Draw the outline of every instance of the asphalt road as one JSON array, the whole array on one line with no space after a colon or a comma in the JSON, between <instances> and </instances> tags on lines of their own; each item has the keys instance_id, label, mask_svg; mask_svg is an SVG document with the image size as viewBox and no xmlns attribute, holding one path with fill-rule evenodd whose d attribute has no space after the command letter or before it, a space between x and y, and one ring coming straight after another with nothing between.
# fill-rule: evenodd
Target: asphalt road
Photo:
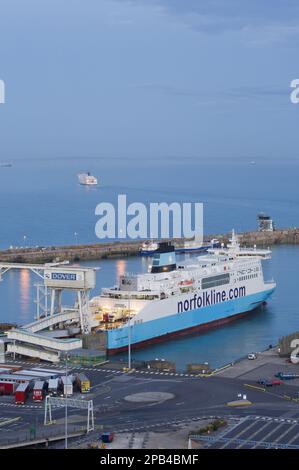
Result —
<instances>
[{"instance_id":1,"label":"asphalt road","mask_svg":"<svg viewBox=\"0 0 299 470\"><path fill-rule=\"evenodd\" d=\"M86 400L92 399L94 404L95 424L109 430L117 432L124 431L145 430L153 428L160 429L167 429L176 423L193 420L206 416L232 416L245 417L250 416L273 417L299 417L299 403L286 399L281 396L294 394L294 387L286 385L276 387L264 392L258 389L245 387L243 380L215 376L207 378L191 377L179 374L141 373L125 373L101 369L81 368L91 380L92 387L91 394L85 395L75 394L78 398ZM53 409L53 419L57 421L55 425L43 427L44 404L35 404L30 397L25 405L14 405L12 397L0 397L0 419L6 419L20 417L19 422L2 426L0 421L0 443L14 436L24 436L32 426L44 432L48 429L52 432L59 427L63 428L64 422L64 409ZM165 401L161 400L153 403L128 402L124 398L130 394L149 392L171 393L174 397ZM86 411L74 409L69 409L70 430L74 425L86 425ZM244 407L228 407L226 403L237 399L239 393L246 394L252 405Z\"/></svg>"}]
</instances>

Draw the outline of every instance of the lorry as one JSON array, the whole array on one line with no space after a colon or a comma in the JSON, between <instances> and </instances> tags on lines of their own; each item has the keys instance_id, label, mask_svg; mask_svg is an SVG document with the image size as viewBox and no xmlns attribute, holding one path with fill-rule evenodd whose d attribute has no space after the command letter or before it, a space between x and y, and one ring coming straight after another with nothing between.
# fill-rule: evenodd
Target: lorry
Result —
<instances>
[{"instance_id":1,"label":"lorry","mask_svg":"<svg viewBox=\"0 0 299 470\"><path fill-rule=\"evenodd\" d=\"M17 388L15 392L15 403L18 404L23 404L26 402L29 392L29 386L30 388L29 382L24 382L26 383L20 383Z\"/></svg>"},{"instance_id":2,"label":"lorry","mask_svg":"<svg viewBox=\"0 0 299 470\"><path fill-rule=\"evenodd\" d=\"M45 395L45 389L46 389L44 381L36 381L33 388L33 401L37 401L39 402L43 400Z\"/></svg>"},{"instance_id":3,"label":"lorry","mask_svg":"<svg viewBox=\"0 0 299 470\"><path fill-rule=\"evenodd\" d=\"M86 393L90 392L90 381L86 376L85 374L81 373L79 374L78 374L76 379L76 383L81 393Z\"/></svg>"},{"instance_id":4,"label":"lorry","mask_svg":"<svg viewBox=\"0 0 299 470\"><path fill-rule=\"evenodd\" d=\"M73 394L73 376L63 376L61 377L62 387L62 391L61 396L72 396Z\"/></svg>"},{"instance_id":5,"label":"lorry","mask_svg":"<svg viewBox=\"0 0 299 470\"><path fill-rule=\"evenodd\" d=\"M58 396L59 390L60 380L57 378L53 378L55 379L50 379L48 382L48 394L51 396Z\"/></svg>"}]
</instances>

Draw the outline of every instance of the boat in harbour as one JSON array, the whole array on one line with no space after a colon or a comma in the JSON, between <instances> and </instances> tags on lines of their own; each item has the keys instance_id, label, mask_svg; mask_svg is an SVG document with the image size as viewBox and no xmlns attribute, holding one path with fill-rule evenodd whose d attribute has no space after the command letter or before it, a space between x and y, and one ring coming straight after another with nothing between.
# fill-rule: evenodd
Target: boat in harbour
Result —
<instances>
[{"instance_id":1,"label":"boat in harbour","mask_svg":"<svg viewBox=\"0 0 299 470\"><path fill-rule=\"evenodd\" d=\"M220 246L207 249L207 252L216 255L223 255L227 256L233 253L235 257L248 257L252 256L255 257L259 257L263 259L271 259L271 249L260 249L255 245L251 248L241 247L239 242L238 237L234 230L232 230L232 236L229 240L229 242L226 247L222 243Z\"/></svg>"},{"instance_id":2,"label":"boat in harbour","mask_svg":"<svg viewBox=\"0 0 299 470\"><path fill-rule=\"evenodd\" d=\"M236 240L217 252L209 253L178 262L174 247L170 242L161 243L155 253L148 273L121 275L117 286L102 289L100 294L92 299L90 303L92 314L97 323L96 330L106 336L107 351L111 354L126 350L129 344L133 348L137 348L178 336L194 333L225 324L252 312L267 301L276 288L276 282L264 280L262 261L270 256L269 250L243 251Z\"/></svg>"},{"instance_id":3,"label":"boat in harbour","mask_svg":"<svg viewBox=\"0 0 299 470\"><path fill-rule=\"evenodd\" d=\"M218 239L213 239L209 242L202 242L202 243L195 239L194 241L189 241L184 243L183 246L177 247L175 249L176 252L179 253L200 252L204 252L208 250L208 249L220 247L221 245Z\"/></svg>"},{"instance_id":4,"label":"boat in harbour","mask_svg":"<svg viewBox=\"0 0 299 470\"><path fill-rule=\"evenodd\" d=\"M157 250L159 246L159 244L153 241L145 241L139 250L139 255L142 256L153 256L154 254Z\"/></svg>"}]
</instances>

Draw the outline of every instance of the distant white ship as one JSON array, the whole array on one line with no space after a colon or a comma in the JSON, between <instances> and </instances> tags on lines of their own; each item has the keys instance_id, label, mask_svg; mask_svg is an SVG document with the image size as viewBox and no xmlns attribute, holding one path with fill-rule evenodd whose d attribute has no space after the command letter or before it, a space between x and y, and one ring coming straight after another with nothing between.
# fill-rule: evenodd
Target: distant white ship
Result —
<instances>
[{"instance_id":1,"label":"distant white ship","mask_svg":"<svg viewBox=\"0 0 299 470\"><path fill-rule=\"evenodd\" d=\"M88 172L89 173L82 173L78 174L78 180L80 184L85 185L93 185L93 186L98 184L98 181L96 177L92 175Z\"/></svg>"}]
</instances>

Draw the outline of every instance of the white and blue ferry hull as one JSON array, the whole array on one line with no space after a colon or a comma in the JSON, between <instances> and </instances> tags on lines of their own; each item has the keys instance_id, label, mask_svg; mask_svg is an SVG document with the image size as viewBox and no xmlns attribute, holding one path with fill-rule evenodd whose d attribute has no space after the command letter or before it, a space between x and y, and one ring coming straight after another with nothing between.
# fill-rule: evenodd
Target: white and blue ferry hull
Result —
<instances>
[{"instance_id":1,"label":"white and blue ferry hull","mask_svg":"<svg viewBox=\"0 0 299 470\"><path fill-rule=\"evenodd\" d=\"M130 327L131 331L130 337L130 341L132 349L141 348L145 346L176 337L203 331L223 325L248 314L266 302L275 289L275 285L271 286L269 284L269 288L252 294L218 303L173 314L160 316L148 321L132 323ZM129 336L129 327L127 325L123 327L107 331L107 349L109 354L113 354L124 351L128 348ZM163 300L158 303L168 302Z\"/></svg>"}]
</instances>

